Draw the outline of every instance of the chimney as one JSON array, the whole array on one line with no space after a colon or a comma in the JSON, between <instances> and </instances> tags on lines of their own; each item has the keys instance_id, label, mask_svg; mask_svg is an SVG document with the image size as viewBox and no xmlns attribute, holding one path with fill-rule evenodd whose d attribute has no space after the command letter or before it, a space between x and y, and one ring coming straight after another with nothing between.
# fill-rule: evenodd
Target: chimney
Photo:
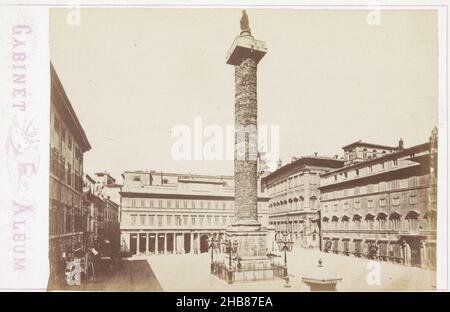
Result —
<instances>
[{"instance_id":1,"label":"chimney","mask_svg":"<svg viewBox=\"0 0 450 312\"><path fill-rule=\"evenodd\" d=\"M404 149L404 140L403 142L402 138L400 138L398 146L399 149L402 150Z\"/></svg>"},{"instance_id":2,"label":"chimney","mask_svg":"<svg viewBox=\"0 0 450 312\"><path fill-rule=\"evenodd\" d=\"M317 157L318 155L318 153L316 152L314 152L314 156Z\"/></svg>"},{"instance_id":3,"label":"chimney","mask_svg":"<svg viewBox=\"0 0 450 312\"><path fill-rule=\"evenodd\" d=\"M338 155L337 154L333 156L335 157L333 158L338 159Z\"/></svg>"}]
</instances>

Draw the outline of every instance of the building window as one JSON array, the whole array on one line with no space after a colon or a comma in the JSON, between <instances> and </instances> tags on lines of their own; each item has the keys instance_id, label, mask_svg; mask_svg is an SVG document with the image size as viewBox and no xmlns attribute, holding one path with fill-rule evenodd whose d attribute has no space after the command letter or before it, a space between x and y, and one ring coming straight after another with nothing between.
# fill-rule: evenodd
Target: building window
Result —
<instances>
[{"instance_id":1,"label":"building window","mask_svg":"<svg viewBox=\"0 0 450 312\"><path fill-rule=\"evenodd\" d=\"M399 197L394 197L392 200L392 205L394 206L398 206L400 205L400 201Z\"/></svg>"},{"instance_id":2,"label":"building window","mask_svg":"<svg viewBox=\"0 0 450 312\"><path fill-rule=\"evenodd\" d=\"M344 253L348 254L349 250L349 240L347 239L345 240L343 240L343 249Z\"/></svg>"},{"instance_id":3,"label":"building window","mask_svg":"<svg viewBox=\"0 0 450 312\"><path fill-rule=\"evenodd\" d=\"M342 222L343 228L344 230L348 230L348 224L349 218L347 216L343 216L342 218Z\"/></svg>"},{"instance_id":4,"label":"building window","mask_svg":"<svg viewBox=\"0 0 450 312\"><path fill-rule=\"evenodd\" d=\"M67 183L70 187L72 185L71 180L72 179L71 174L71 168L72 170L71 165L69 161L67 164Z\"/></svg>"},{"instance_id":5,"label":"building window","mask_svg":"<svg viewBox=\"0 0 450 312\"><path fill-rule=\"evenodd\" d=\"M175 207L178 208L179 208L179 200L176 200L175 203Z\"/></svg>"},{"instance_id":6,"label":"building window","mask_svg":"<svg viewBox=\"0 0 450 312\"><path fill-rule=\"evenodd\" d=\"M334 217L333 215L332 220L333 229L338 229L338 219L335 215Z\"/></svg>"},{"instance_id":7,"label":"building window","mask_svg":"<svg viewBox=\"0 0 450 312\"><path fill-rule=\"evenodd\" d=\"M332 248L333 252L337 253L339 250L339 243L338 239L334 239L332 244Z\"/></svg>"},{"instance_id":8,"label":"building window","mask_svg":"<svg viewBox=\"0 0 450 312\"><path fill-rule=\"evenodd\" d=\"M408 187L416 187L418 183L417 182L417 177L413 176L415 177L410 177L408 180Z\"/></svg>"},{"instance_id":9,"label":"building window","mask_svg":"<svg viewBox=\"0 0 450 312\"><path fill-rule=\"evenodd\" d=\"M353 218L354 228L355 230L359 230L361 227L361 216L357 215L354 215Z\"/></svg>"},{"instance_id":10,"label":"building window","mask_svg":"<svg viewBox=\"0 0 450 312\"><path fill-rule=\"evenodd\" d=\"M360 209L361 205L359 200L358 200L354 202L354 205L355 209Z\"/></svg>"},{"instance_id":11,"label":"building window","mask_svg":"<svg viewBox=\"0 0 450 312\"><path fill-rule=\"evenodd\" d=\"M379 225L379 229L382 230L386 230L387 228L387 217L384 213L380 213L377 218Z\"/></svg>"},{"instance_id":12,"label":"building window","mask_svg":"<svg viewBox=\"0 0 450 312\"><path fill-rule=\"evenodd\" d=\"M219 224L219 216L215 216L214 219L215 225L218 226Z\"/></svg>"},{"instance_id":13,"label":"building window","mask_svg":"<svg viewBox=\"0 0 450 312\"><path fill-rule=\"evenodd\" d=\"M182 221L180 216L176 216L176 226L181 226L182 225Z\"/></svg>"},{"instance_id":14,"label":"building window","mask_svg":"<svg viewBox=\"0 0 450 312\"><path fill-rule=\"evenodd\" d=\"M188 217L189 216L185 215L183 217L183 225L186 226L187 226Z\"/></svg>"},{"instance_id":15,"label":"building window","mask_svg":"<svg viewBox=\"0 0 450 312\"><path fill-rule=\"evenodd\" d=\"M225 225L226 225L226 216L223 216L222 219L222 224Z\"/></svg>"},{"instance_id":16,"label":"building window","mask_svg":"<svg viewBox=\"0 0 450 312\"><path fill-rule=\"evenodd\" d=\"M171 226L172 216L171 215L167 215L166 218L166 222L168 226Z\"/></svg>"},{"instance_id":17,"label":"building window","mask_svg":"<svg viewBox=\"0 0 450 312\"><path fill-rule=\"evenodd\" d=\"M141 201L141 207L145 207L145 201L143 198Z\"/></svg>"},{"instance_id":18,"label":"building window","mask_svg":"<svg viewBox=\"0 0 450 312\"><path fill-rule=\"evenodd\" d=\"M159 200L158 203L158 207L161 208L162 208L163 205L162 200Z\"/></svg>"},{"instance_id":19,"label":"building window","mask_svg":"<svg viewBox=\"0 0 450 312\"><path fill-rule=\"evenodd\" d=\"M200 226L203 226L204 222L204 216L200 216L199 218L199 222Z\"/></svg>"},{"instance_id":20,"label":"building window","mask_svg":"<svg viewBox=\"0 0 450 312\"><path fill-rule=\"evenodd\" d=\"M196 203L197 202L193 201L191 203L191 208L194 209L196 208ZM200 208L202 208L201 206Z\"/></svg>"},{"instance_id":21,"label":"building window","mask_svg":"<svg viewBox=\"0 0 450 312\"><path fill-rule=\"evenodd\" d=\"M171 201L169 200L167 200L167 208L171 208Z\"/></svg>"},{"instance_id":22,"label":"building window","mask_svg":"<svg viewBox=\"0 0 450 312\"><path fill-rule=\"evenodd\" d=\"M362 252L362 241L358 240L354 242L354 253L357 254L361 254Z\"/></svg>"},{"instance_id":23,"label":"building window","mask_svg":"<svg viewBox=\"0 0 450 312\"><path fill-rule=\"evenodd\" d=\"M366 217L367 229L370 230L374 230L374 216L370 214L369 213Z\"/></svg>"},{"instance_id":24,"label":"building window","mask_svg":"<svg viewBox=\"0 0 450 312\"><path fill-rule=\"evenodd\" d=\"M131 204L131 205L134 209L136 207L136 203L135 199L132 199Z\"/></svg>"},{"instance_id":25,"label":"building window","mask_svg":"<svg viewBox=\"0 0 450 312\"><path fill-rule=\"evenodd\" d=\"M329 219L327 217L323 217L322 221L322 225L323 229L328 229L328 223Z\"/></svg>"},{"instance_id":26,"label":"building window","mask_svg":"<svg viewBox=\"0 0 450 312\"><path fill-rule=\"evenodd\" d=\"M69 134L68 139L68 146L69 150L72 150L72 138Z\"/></svg>"},{"instance_id":27,"label":"building window","mask_svg":"<svg viewBox=\"0 0 450 312\"><path fill-rule=\"evenodd\" d=\"M154 217L155 216L151 215L149 217L149 225L153 225L154 223Z\"/></svg>"},{"instance_id":28,"label":"building window","mask_svg":"<svg viewBox=\"0 0 450 312\"><path fill-rule=\"evenodd\" d=\"M194 225L196 224L196 216L191 216L191 224Z\"/></svg>"},{"instance_id":29,"label":"building window","mask_svg":"<svg viewBox=\"0 0 450 312\"><path fill-rule=\"evenodd\" d=\"M387 243L385 242L380 242L379 245L379 255L384 257L387 256Z\"/></svg>"},{"instance_id":30,"label":"building window","mask_svg":"<svg viewBox=\"0 0 450 312\"><path fill-rule=\"evenodd\" d=\"M226 208L226 203L224 200L222 207L225 211Z\"/></svg>"},{"instance_id":31,"label":"building window","mask_svg":"<svg viewBox=\"0 0 450 312\"><path fill-rule=\"evenodd\" d=\"M390 218L391 229L394 230L400 230L401 228L401 216L397 213L393 213L392 215L391 213L389 220Z\"/></svg>"},{"instance_id":32,"label":"building window","mask_svg":"<svg viewBox=\"0 0 450 312\"><path fill-rule=\"evenodd\" d=\"M382 207L386 206L386 198L380 198L379 203L380 207Z\"/></svg>"},{"instance_id":33,"label":"building window","mask_svg":"<svg viewBox=\"0 0 450 312\"><path fill-rule=\"evenodd\" d=\"M397 166L398 164L398 159L393 159L392 163L394 165L392 166Z\"/></svg>"},{"instance_id":34,"label":"building window","mask_svg":"<svg viewBox=\"0 0 450 312\"><path fill-rule=\"evenodd\" d=\"M136 225L136 215L131 215L131 225Z\"/></svg>"},{"instance_id":35,"label":"building window","mask_svg":"<svg viewBox=\"0 0 450 312\"><path fill-rule=\"evenodd\" d=\"M185 199L185 201L183 201L183 206L184 208L188 208L188 203Z\"/></svg>"},{"instance_id":36,"label":"building window","mask_svg":"<svg viewBox=\"0 0 450 312\"><path fill-rule=\"evenodd\" d=\"M368 202L368 208L373 208L374 206L374 201L371 199L369 199Z\"/></svg>"},{"instance_id":37,"label":"building window","mask_svg":"<svg viewBox=\"0 0 450 312\"><path fill-rule=\"evenodd\" d=\"M161 215L159 215L158 218L158 226L162 226L162 220L163 216Z\"/></svg>"},{"instance_id":38,"label":"building window","mask_svg":"<svg viewBox=\"0 0 450 312\"><path fill-rule=\"evenodd\" d=\"M141 215L140 217L140 221L141 225L145 225L145 215Z\"/></svg>"},{"instance_id":39,"label":"building window","mask_svg":"<svg viewBox=\"0 0 450 312\"><path fill-rule=\"evenodd\" d=\"M413 205L417 204L417 196L415 194L411 194L409 198L409 202L412 206Z\"/></svg>"},{"instance_id":40,"label":"building window","mask_svg":"<svg viewBox=\"0 0 450 312\"><path fill-rule=\"evenodd\" d=\"M412 232L418 232L419 230L418 214L415 212L409 212L405 218L408 222L409 231Z\"/></svg>"},{"instance_id":41,"label":"building window","mask_svg":"<svg viewBox=\"0 0 450 312\"><path fill-rule=\"evenodd\" d=\"M400 188L400 181L398 180L394 180L392 181L391 182L391 189L396 189Z\"/></svg>"},{"instance_id":42,"label":"building window","mask_svg":"<svg viewBox=\"0 0 450 312\"><path fill-rule=\"evenodd\" d=\"M64 128L62 128L61 132L61 136L62 142L65 142L66 132Z\"/></svg>"},{"instance_id":43,"label":"building window","mask_svg":"<svg viewBox=\"0 0 450 312\"><path fill-rule=\"evenodd\" d=\"M356 176L359 176L359 169L357 169L355 170Z\"/></svg>"}]
</instances>

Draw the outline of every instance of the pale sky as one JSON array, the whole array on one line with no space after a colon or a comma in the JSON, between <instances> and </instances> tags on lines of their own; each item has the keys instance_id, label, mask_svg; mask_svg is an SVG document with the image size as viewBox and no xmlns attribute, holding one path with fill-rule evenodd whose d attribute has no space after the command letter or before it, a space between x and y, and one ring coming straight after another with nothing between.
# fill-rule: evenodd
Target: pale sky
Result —
<instances>
[{"instance_id":1,"label":"pale sky","mask_svg":"<svg viewBox=\"0 0 450 312\"><path fill-rule=\"evenodd\" d=\"M225 63L225 56L239 30L240 9L140 9L83 9L79 26L68 25L66 19L69 9L51 9L50 32L51 59L92 146L92 150L85 154L85 173L109 170L117 179L124 170L157 170L211 174L233 174L233 161L174 161L170 150L175 140L170 134L173 126L185 124L192 127L195 116L201 116L204 124L228 125L234 122L234 68ZM266 42L268 52L258 65L258 123L280 126L280 155L284 164L294 156L310 155L316 152L323 155L341 154L341 147L358 140L387 145L397 145L399 138L403 138L406 147L423 143L428 140L431 130L437 123L438 83L438 53L437 12L432 10L381 10L381 25L371 26L365 21L369 10L311 10L249 9L248 13L253 37Z\"/></svg>"}]
</instances>

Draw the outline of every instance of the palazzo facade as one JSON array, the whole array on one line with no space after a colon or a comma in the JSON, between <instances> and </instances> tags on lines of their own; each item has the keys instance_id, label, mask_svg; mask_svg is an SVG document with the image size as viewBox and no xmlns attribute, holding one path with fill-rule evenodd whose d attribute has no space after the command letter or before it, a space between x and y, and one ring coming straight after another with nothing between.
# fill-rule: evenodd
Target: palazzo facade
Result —
<instances>
[{"instance_id":1,"label":"palazzo facade","mask_svg":"<svg viewBox=\"0 0 450 312\"><path fill-rule=\"evenodd\" d=\"M279 168L262 179L262 188L265 189L270 198L269 205L269 222L275 229L276 233L286 232L291 233L295 244L304 247L308 247L319 248L319 182L320 174L330 171L343 166L345 161L332 157L327 157L315 155L311 156L298 158L293 158L291 162L283 166L279 162Z\"/></svg>"},{"instance_id":2,"label":"palazzo facade","mask_svg":"<svg viewBox=\"0 0 450 312\"><path fill-rule=\"evenodd\" d=\"M200 253L209 251L209 238L223 239L226 229L234 221L234 178L230 176L218 176L139 171L128 171L123 173L123 184L121 192L121 213L120 218L121 240L121 251L132 254L165 253ZM258 198L258 218L262 225L268 225L268 198L260 194ZM274 240L271 236L271 245Z\"/></svg>"},{"instance_id":3,"label":"palazzo facade","mask_svg":"<svg viewBox=\"0 0 450 312\"><path fill-rule=\"evenodd\" d=\"M436 264L437 168L437 130L434 129L430 141L413 147L404 148L402 139L397 147L382 146L359 141L344 147L346 163L344 167L322 174L320 187L321 197L321 217L322 251L394 262L425 268L435 268Z\"/></svg>"},{"instance_id":4,"label":"palazzo facade","mask_svg":"<svg viewBox=\"0 0 450 312\"><path fill-rule=\"evenodd\" d=\"M73 257L76 251L84 251L85 247L86 219L89 213L83 206L83 165L84 153L90 150L91 146L72 106L65 92L62 84L52 64L50 66L51 80L50 133L50 159L49 182L49 249L50 271L52 276L64 270L64 261Z\"/></svg>"}]
</instances>

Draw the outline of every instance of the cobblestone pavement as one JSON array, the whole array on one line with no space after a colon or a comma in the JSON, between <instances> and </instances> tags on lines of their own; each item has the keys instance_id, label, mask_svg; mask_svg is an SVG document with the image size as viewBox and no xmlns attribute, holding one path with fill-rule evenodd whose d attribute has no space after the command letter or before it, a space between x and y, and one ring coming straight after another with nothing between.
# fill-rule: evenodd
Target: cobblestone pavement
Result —
<instances>
[{"instance_id":1,"label":"cobblestone pavement","mask_svg":"<svg viewBox=\"0 0 450 312\"><path fill-rule=\"evenodd\" d=\"M374 291L389 290L393 291L410 290L434 290L436 281L436 271L427 270L389 263L325 253L315 250L297 248L288 253L288 266L291 288L283 287L285 281L278 279L268 281L236 283L230 285L210 274L210 254L193 255L195 254L135 256L134 259L147 260L155 274L161 286L164 291L301 291L309 291L308 287L302 282L301 277L307 275L317 266L318 260L322 259L324 267L332 274L343 279L338 285L338 291ZM284 258L280 257L275 260L281 264Z\"/></svg>"},{"instance_id":2,"label":"cobblestone pavement","mask_svg":"<svg viewBox=\"0 0 450 312\"><path fill-rule=\"evenodd\" d=\"M101 272L95 283L93 282L84 283L79 286L68 286L63 290L76 291L162 291L161 285L152 270L147 261L136 259L122 259L110 272Z\"/></svg>"}]
</instances>

